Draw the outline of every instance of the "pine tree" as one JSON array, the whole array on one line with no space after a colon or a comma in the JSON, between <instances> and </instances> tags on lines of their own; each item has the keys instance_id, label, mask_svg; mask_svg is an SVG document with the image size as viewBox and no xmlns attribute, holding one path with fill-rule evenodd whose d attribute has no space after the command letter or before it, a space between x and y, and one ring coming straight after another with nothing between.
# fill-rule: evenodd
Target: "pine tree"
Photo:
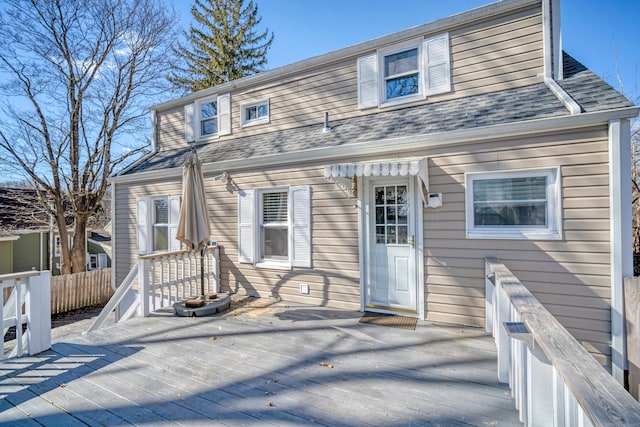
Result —
<instances>
[{"instance_id":1,"label":"pine tree","mask_svg":"<svg viewBox=\"0 0 640 427\"><path fill-rule=\"evenodd\" d=\"M196 0L191 10L196 25L191 25L187 37L188 45L177 44L176 54L183 60L183 66L177 66L169 78L174 87L193 92L259 72L267 63L266 54L273 41L274 35L267 29L259 33L256 27L260 24L262 18L258 16L258 7L254 0L250 0L245 4L245 0Z\"/></svg>"}]
</instances>

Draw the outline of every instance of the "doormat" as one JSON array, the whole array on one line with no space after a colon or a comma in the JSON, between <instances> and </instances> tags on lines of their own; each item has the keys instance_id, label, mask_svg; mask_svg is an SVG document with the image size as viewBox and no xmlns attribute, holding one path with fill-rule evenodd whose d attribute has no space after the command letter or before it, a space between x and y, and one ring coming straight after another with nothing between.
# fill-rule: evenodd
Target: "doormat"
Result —
<instances>
[{"instance_id":1,"label":"doormat","mask_svg":"<svg viewBox=\"0 0 640 427\"><path fill-rule=\"evenodd\" d=\"M411 330L415 330L417 323L417 318L413 317L402 316L387 314L369 312L365 312L359 321L359 323L364 323L397 328Z\"/></svg>"}]
</instances>

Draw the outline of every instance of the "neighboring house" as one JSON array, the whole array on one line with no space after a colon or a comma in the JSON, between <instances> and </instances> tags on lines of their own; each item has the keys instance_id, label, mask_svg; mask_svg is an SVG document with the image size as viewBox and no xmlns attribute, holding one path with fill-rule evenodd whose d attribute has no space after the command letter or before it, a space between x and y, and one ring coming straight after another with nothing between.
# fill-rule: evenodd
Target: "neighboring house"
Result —
<instances>
[{"instance_id":1,"label":"neighboring house","mask_svg":"<svg viewBox=\"0 0 640 427\"><path fill-rule=\"evenodd\" d=\"M212 227L211 236L219 245L222 290L349 309L400 313L438 322L484 325L485 256L497 256L602 364L610 366L619 380L623 366L622 277L632 274L630 187L630 121L640 110L561 49L559 5L556 0L506 0L151 106L153 121L152 153L112 180L115 281L120 284L141 254L181 248L174 236L180 204L182 163L192 146L196 148L203 166Z\"/></svg>"},{"instance_id":2,"label":"neighboring house","mask_svg":"<svg viewBox=\"0 0 640 427\"><path fill-rule=\"evenodd\" d=\"M60 275L60 237L57 231L51 227L50 217L47 213L36 208L34 191L26 189L16 189L0 188L0 274L37 270L51 270L53 275ZM95 232L88 229L87 244L87 269L107 268L111 263L110 235L105 232ZM73 229L68 229L70 245L73 237Z\"/></svg>"}]
</instances>

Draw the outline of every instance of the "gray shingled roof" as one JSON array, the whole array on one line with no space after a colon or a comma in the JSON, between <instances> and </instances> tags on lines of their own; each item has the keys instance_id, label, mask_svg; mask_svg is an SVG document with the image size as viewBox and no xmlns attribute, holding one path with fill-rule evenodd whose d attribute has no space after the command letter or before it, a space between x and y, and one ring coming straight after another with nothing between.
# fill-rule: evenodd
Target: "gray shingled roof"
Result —
<instances>
[{"instance_id":1,"label":"gray shingled roof","mask_svg":"<svg viewBox=\"0 0 640 427\"><path fill-rule=\"evenodd\" d=\"M308 126L196 145L201 163L207 163L244 159L260 156L303 151L311 148L341 146L347 144L424 134L428 134L569 115L565 107L543 83L458 99L388 111L342 120L331 121L332 132L325 134L321 132L322 124ZM559 83L581 106L584 112L594 112L634 106L631 102L565 52L564 61L565 79ZM127 175L139 172L156 170L181 166L189 148L159 152L127 171Z\"/></svg>"}]
</instances>

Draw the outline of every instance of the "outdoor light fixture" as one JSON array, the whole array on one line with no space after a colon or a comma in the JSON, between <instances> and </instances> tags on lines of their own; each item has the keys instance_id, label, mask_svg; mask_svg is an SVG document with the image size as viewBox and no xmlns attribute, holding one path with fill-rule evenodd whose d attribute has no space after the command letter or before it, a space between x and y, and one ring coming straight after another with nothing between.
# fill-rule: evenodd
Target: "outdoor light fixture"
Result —
<instances>
[{"instance_id":1,"label":"outdoor light fixture","mask_svg":"<svg viewBox=\"0 0 640 427\"><path fill-rule=\"evenodd\" d=\"M227 184L228 182L229 176L227 172L223 172L223 173L214 177L214 180L220 181L223 184Z\"/></svg>"}]
</instances>

